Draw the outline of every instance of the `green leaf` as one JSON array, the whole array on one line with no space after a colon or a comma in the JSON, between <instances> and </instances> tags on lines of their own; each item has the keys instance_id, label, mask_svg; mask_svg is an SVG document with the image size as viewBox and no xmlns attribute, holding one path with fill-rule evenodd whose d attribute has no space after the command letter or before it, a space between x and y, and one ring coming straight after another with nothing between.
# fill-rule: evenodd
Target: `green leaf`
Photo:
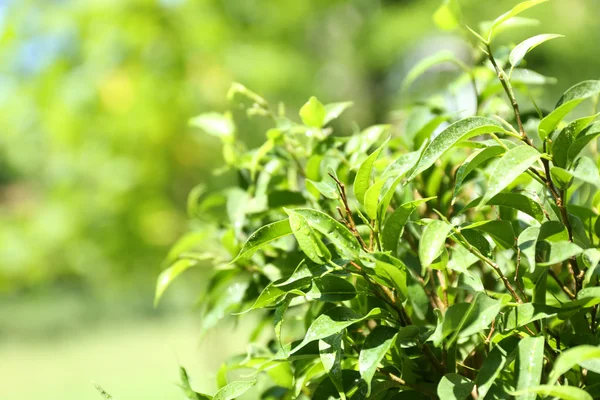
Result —
<instances>
[{"instance_id":1,"label":"green leaf","mask_svg":"<svg viewBox=\"0 0 600 400\"><path fill-rule=\"evenodd\" d=\"M409 168L404 169L406 170L394 170L392 176L393 177L388 178L385 184L382 189L382 194L381 198L379 202L378 211L377 217L382 225L386 215L390 204L398 186L402 179L405 173L414 166L414 164Z\"/></svg>"},{"instance_id":2,"label":"green leaf","mask_svg":"<svg viewBox=\"0 0 600 400\"><path fill-rule=\"evenodd\" d=\"M321 239L309 224L306 218L294 210L284 209L289 217L289 224L296 239L300 247L304 253L309 259L318 264L324 264L331 260L331 254L329 250L325 245Z\"/></svg>"},{"instance_id":3,"label":"green leaf","mask_svg":"<svg viewBox=\"0 0 600 400\"><path fill-rule=\"evenodd\" d=\"M465 313L453 338L450 339L449 344L454 343L456 339L470 336L482 331L488 327L496 317L502 308L502 303L499 301L491 298L484 293L478 293L468 309L467 313Z\"/></svg>"},{"instance_id":4,"label":"green leaf","mask_svg":"<svg viewBox=\"0 0 600 400\"><path fill-rule=\"evenodd\" d=\"M455 303L447 309L442 321L438 324L434 333L430 338L437 348L446 337L453 333L453 337L447 342L447 348L459 338L470 336L487 328L501 310L502 305L500 301L492 299L484 293L479 292L472 303Z\"/></svg>"},{"instance_id":5,"label":"green leaf","mask_svg":"<svg viewBox=\"0 0 600 400\"><path fill-rule=\"evenodd\" d=\"M486 221L480 221L461 228L464 231L471 229L475 229L482 232L488 233L497 244L504 249L508 249L514 247L515 235L511 221L497 220L488 220Z\"/></svg>"},{"instance_id":6,"label":"green leaf","mask_svg":"<svg viewBox=\"0 0 600 400\"><path fill-rule=\"evenodd\" d=\"M592 396L584 390L573 386L561 386L542 385L538 386L516 391L517 392L509 392L511 395L515 396L519 399L524 398L535 399L537 394L544 397L550 397L565 400L593 400Z\"/></svg>"},{"instance_id":7,"label":"green leaf","mask_svg":"<svg viewBox=\"0 0 600 400\"><path fill-rule=\"evenodd\" d=\"M368 269L368 273L373 272L377 278L383 279L383 284L396 289L399 298L402 302L408 297L407 280L407 268L402 261L386 253L381 253L377 252L372 254L375 264L375 269Z\"/></svg>"},{"instance_id":8,"label":"green leaf","mask_svg":"<svg viewBox=\"0 0 600 400\"><path fill-rule=\"evenodd\" d=\"M338 102L336 103L332 103L325 105L325 109L326 113L323 123L325 125L337 118L346 110L355 104L352 102Z\"/></svg>"},{"instance_id":9,"label":"green leaf","mask_svg":"<svg viewBox=\"0 0 600 400\"><path fill-rule=\"evenodd\" d=\"M474 383L469 379L461 375L455 373L451 373L443 376L438 385L437 390L437 394L440 399L449 400L463 400L469 397L474 386Z\"/></svg>"},{"instance_id":10,"label":"green leaf","mask_svg":"<svg viewBox=\"0 0 600 400\"><path fill-rule=\"evenodd\" d=\"M426 140L430 139L433 134L438 127L444 122L445 122L451 118L445 115L441 115L435 117L430 120L424 125L414 134L413 138L414 148L419 149L423 144ZM418 156L415 162L415 164L418 160ZM412 164L411 168L415 166ZM420 152L417 153L420 155Z\"/></svg>"},{"instance_id":11,"label":"green leaf","mask_svg":"<svg viewBox=\"0 0 600 400\"><path fill-rule=\"evenodd\" d=\"M553 163L559 167L566 168L568 164L568 152L575 139L583 129L587 127L598 115L593 115L593 116L576 119L567 125L556 137L552 145L552 151L551 151Z\"/></svg>"},{"instance_id":12,"label":"green leaf","mask_svg":"<svg viewBox=\"0 0 600 400\"><path fill-rule=\"evenodd\" d=\"M371 389L371 381L377 369L377 366L391 348L398 333L398 330L388 326L378 325L367 337L364 343L358 359L358 367L361 377L368 384L367 396L370 395Z\"/></svg>"},{"instance_id":13,"label":"green leaf","mask_svg":"<svg viewBox=\"0 0 600 400\"><path fill-rule=\"evenodd\" d=\"M413 212L422 204L436 197L428 197L430 198L420 199L405 203L398 207L385 223L382 233L382 240L384 249L392 251L394 255L397 248L400 238L401 237L405 226Z\"/></svg>"},{"instance_id":14,"label":"green leaf","mask_svg":"<svg viewBox=\"0 0 600 400\"><path fill-rule=\"evenodd\" d=\"M495 19L490 30L490 35L492 34L493 30L507 21L512 18L516 16L530 8L545 2L549 0L528 0L530 1L525 1L518 4L509 11L503 14Z\"/></svg>"},{"instance_id":15,"label":"green leaf","mask_svg":"<svg viewBox=\"0 0 600 400\"><path fill-rule=\"evenodd\" d=\"M574 168L572 172L574 177L582 181L593 185L598 188L600 185L600 177L599 173L598 168L592 159L588 157L581 157L574 163Z\"/></svg>"},{"instance_id":16,"label":"green leaf","mask_svg":"<svg viewBox=\"0 0 600 400\"><path fill-rule=\"evenodd\" d=\"M595 123L590 126L582 131L580 135L577 136L575 140L570 146L568 150L567 159L567 164L570 165L573 163L581 152L586 146L600 135L600 121L599 123Z\"/></svg>"},{"instance_id":17,"label":"green leaf","mask_svg":"<svg viewBox=\"0 0 600 400\"><path fill-rule=\"evenodd\" d=\"M559 241L557 242L545 242L544 241L545 245L538 244L538 246L545 247L547 251L547 256L545 257L545 261L536 263L537 265L544 266L548 266L556 264L575 256L583 252L584 251L580 247L573 243L568 241Z\"/></svg>"},{"instance_id":18,"label":"green leaf","mask_svg":"<svg viewBox=\"0 0 600 400\"><path fill-rule=\"evenodd\" d=\"M430 266L434 260L441 255L445 247L446 238L452 229L452 225L440 220L433 220L424 228L419 245L419 258L421 262L422 268L426 268Z\"/></svg>"},{"instance_id":19,"label":"green leaf","mask_svg":"<svg viewBox=\"0 0 600 400\"><path fill-rule=\"evenodd\" d=\"M552 39L564 37L564 35L554 34L541 34L527 39L518 44L511 52L509 58L510 63L514 67L518 66L526 54L541 44Z\"/></svg>"},{"instance_id":20,"label":"green leaf","mask_svg":"<svg viewBox=\"0 0 600 400\"><path fill-rule=\"evenodd\" d=\"M539 159L541 155L535 148L525 145L517 146L507 151L496 165L490 176L485 194L481 201L480 206L485 204L493 197L510 185L517 177L523 173Z\"/></svg>"},{"instance_id":21,"label":"green leaf","mask_svg":"<svg viewBox=\"0 0 600 400\"><path fill-rule=\"evenodd\" d=\"M293 354L310 342L328 337L339 332L353 324L368 319L377 319L383 317L383 311L378 308L374 308L367 314L363 316L348 307L340 306L331 309L320 315L313 321L301 343L289 353Z\"/></svg>"},{"instance_id":22,"label":"green leaf","mask_svg":"<svg viewBox=\"0 0 600 400\"><path fill-rule=\"evenodd\" d=\"M534 321L552 317L556 315L560 309L540 304L527 303L523 304L520 304L515 307L513 307L505 314L504 325L504 331L510 331L526 325Z\"/></svg>"},{"instance_id":23,"label":"green leaf","mask_svg":"<svg viewBox=\"0 0 600 400\"><path fill-rule=\"evenodd\" d=\"M251 380L235 381L225 386L218 391L213 398L213 400L231 400L236 398L242 395L256 385L257 381L256 379Z\"/></svg>"},{"instance_id":24,"label":"green leaf","mask_svg":"<svg viewBox=\"0 0 600 400\"><path fill-rule=\"evenodd\" d=\"M588 308L600 303L600 287L588 287L581 290L577 293L577 299L569 302L563 303L560 308L567 310L571 310L579 308Z\"/></svg>"},{"instance_id":25,"label":"green leaf","mask_svg":"<svg viewBox=\"0 0 600 400\"><path fill-rule=\"evenodd\" d=\"M516 390L518 392L534 388L540 384L543 366L544 344L544 336L538 337L526 337L519 342L517 358L515 369L518 373L517 379ZM536 397L535 392L524 392L517 396L517 400L535 400Z\"/></svg>"},{"instance_id":26,"label":"green leaf","mask_svg":"<svg viewBox=\"0 0 600 400\"><path fill-rule=\"evenodd\" d=\"M516 355L515 349L516 350L519 342L519 338L513 336L509 336L494 345L491 350L480 369L475 382L478 390L479 398L484 399L499 375L504 369L507 366L512 362Z\"/></svg>"},{"instance_id":27,"label":"green leaf","mask_svg":"<svg viewBox=\"0 0 600 400\"><path fill-rule=\"evenodd\" d=\"M200 128L210 135L218 137L225 143L232 143L234 138L235 128L233 121L230 114L224 114L213 112L209 112L190 119L189 124L192 126Z\"/></svg>"},{"instance_id":28,"label":"green leaf","mask_svg":"<svg viewBox=\"0 0 600 400\"><path fill-rule=\"evenodd\" d=\"M195 259L181 259L176 261L169 267L161 272L157 280L155 292L154 307L157 307L164 293L173 280L174 280L182 273L188 269L197 265L199 260ZM207 260L213 257L205 254L205 255Z\"/></svg>"},{"instance_id":29,"label":"green leaf","mask_svg":"<svg viewBox=\"0 0 600 400\"><path fill-rule=\"evenodd\" d=\"M558 381L559 377L567 372L577 365L581 365L592 361L591 365L591 369L593 372L600 373L599 366L600 368L600 347L589 345L582 345L570 348L564 351L559 355L554 363L553 368L548 377L548 385L553 385Z\"/></svg>"},{"instance_id":30,"label":"green leaf","mask_svg":"<svg viewBox=\"0 0 600 400\"><path fill-rule=\"evenodd\" d=\"M504 153L505 149L501 146L491 146L477 151L470 155L458 169L455 176L455 181L453 197L457 196L463 182L468 176L472 172L482 164L492 158Z\"/></svg>"},{"instance_id":31,"label":"green leaf","mask_svg":"<svg viewBox=\"0 0 600 400\"><path fill-rule=\"evenodd\" d=\"M565 190L569 188L573 182L574 176L571 172L559 167L554 166L550 168L550 173L552 181L559 190Z\"/></svg>"},{"instance_id":32,"label":"green leaf","mask_svg":"<svg viewBox=\"0 0 600 400\"><path fill-rule=\"evenodd\" d=\"M304 208L293 209L293 212L305 218L309 225L314 229L326 237L338 250L342 256L352 259L358 255L361 249L360 244L349 229L328 215L322 212L316 210Z\"/></svg>"},{"instance_id":33,"label":"green leaf","mask_svg":"<svg viewBox=\"0 0 600 400\"><path fill-rule=\"evenodd\" d=\"M459 143L473 137L487 133L498 132L503 132L504 130L498 123L490 119L482 117L469 117L461 120L452 124L433 139L425 149L421 158L413 171L408 178L409 181L431 166L447 151Z\"/></svg>"},{"instance_id":34,"label":"green leaf","mask_svg":"<svg viewBox=\"0 0 600 400\"><path fill-rule=\"evenodd\" d=\"M315 128L321 128L325 123L327 112L325 107L317 98L313 96L304 104L300 110L299 114L304 124L307 126Z\"/></svg>"},{"instance_id":35,"label":"green leaf","mask_svg":"<svg viewBox=\"0 0 600 400\"><path fill-rule=\"evenodd\" d=\"M327 302L335 302L351 300L356 296L356 290L353 284L342 278L331 275L325 275L325 276L313 279L313 284L310 290L307 294L307 298Z\"/></svg>"},{"instance_id":36,"label":"green leaf","mask_svg":"<svg viewBox=\"0 0 600 400\"><path fill-rule=\"evenodd\" d=\"M371 176L374 162L376 161L384 147L388 144L389 138L384 141L382 145L375 150L372 154L368 156L365 160L360 166L357 172L353 186L353 190L357 200L362 204L364 204L365 195L368 189L371 185Z\"/></svg>"},{"instance_id":37,"label":"green leaf","mask_svg":"<svg viewBox=\"0 0 600 400\"><path fill-rule=\"evenodd\" d=\"M323 195L326 198L335 200L339 198L339 192L336 183L330 178L325 178L321 181L314 181L306 178L307 186L309 184L315 187L319 193Z\"/></svg>"},{"instance_id":38,"label":"green leaf","mask_svg":"<svg viewBox=\"0 0 600 400\"><path fill-rule=\"evenodd\" d=\"M298 280L293 283L288 285L284 288L276 287L273 282L269 283L262 291L250 308L242 312L236 313L236 315L241 315L253 310L268 307L273 305L282 299L287 293L293 293L300 296L304 296L304 293L298 289L305 287L311 283L303 280Z\"/></svg>"},{"instance_id":39,"label":"green leaf","mask_svg":"<svg viewBox=\"0 0 600 400\"><path fill-rule=\"evenodd\" d=\"M193 390L189 381L189 377L185 368L180 365L180 374L181 386L186 396L190 400L210 400L214 397L204 394L198 393ZM107 399L112 399L112 397L108 395Z\"/></svg>"},{"instance_id":40,"label":"green leaf","mask_svg":"<svg viewBox=\"0 0 600 400\"><path fill-rule=\"evenodd\" d=\"M548 135L553 132L563 118L585 99L600 93L600 81L588 80L579 83L567 90L559 100L554 110L539 122L538 131L540 139L545 140Z\"/></svg>"},{"instance_id":41,"label":"green leaf","mask_svg":"<svg viewBox=\"0 0 600 400\"><path fill-rule=\"evenodd\" d=\"M487 205L491 205L507 207L515 209L529 215L540 222L544 220L544 214L541 205L536 201L525 195L518 193L501 192L496 195L487 201ZM459 214L463 213L469 209L478 205L481 201L481 197L472 201L461 210Z\"/></svg>"},{"instance_id":42,"label":"green leaf","mask_svg":"<svg viewBox=\"0 0 600 400\"><path fill-rule=\"evenodd\" d=\"M239 262L239 260L248 258L255 252L269 243L275 240L293 233L292 231L289 220L287 219L268 224L260 228L250 235L238 255L231 263Z\"/></svg>"},{"instance_id":43,"label":"green leaf","mask_svg":"<svg viewBox=\"0 0 600 400\"><path fill-rule=\"evenodd\" d=\"M434 66L443 63L447 62L451 62L455 63L457 59L451 51L444 50L428 57L420 61L414 66L411 69L407 74L403 82L402 87L402 91L407 91L410 86L421 76L428 70Z\"/></svg>"},{"instance_id":44,"label":"green leaf","mask_svg":"<svg viewBox=\"0 0 600 400\"><path fill-rule=\"evenodd\" d=\"M536 247L537 239L539 235L540 231L540 227L529 227L522 231L518 238L518 242L517 243L522 255L524 255L528 263L529 267L529 272L533 272L536 264L535 259Z\"/></svg>"},{"instance_id":45,"label":"green leaf","mask_svg":"<svg viewBox=\"0 0 600 400\"><path fill-rule=\"evenodd\" d=\"M343 334L340 332L319 340L319 351L320 359L328 375L338 392L342 400L346 399L343 383L341 362L343 357L342 342Z\"/></svg>"},{"instance_id":46,"label":"green leaf","mask_svg":"<svg viewBox=\"0 0 600 400\"><path fill-rule=\"evenodd\" d=\"M485 35L483 36L488 36L491 38L505 31L507 31L520 28L536 26L540 25L540 21L536 19L521 17L512 17L502 24L495 29L494 30L493 35L490 36L490 31L493 25L493 21L484 21L480 23L480 29Z\"/></svg>"},{"instance_id":47,"label":"green leaf","mask_svg":"<svg viewBox=\"0 0 600 400\"><path fill-rule=\"evenodd\" d=\"M460 24L460 18L461 16L460 7L457 0L445 0L437 9L433 14L433 18L434 22L438 28L447 31L451 31L456 29Z\"/></svg>"},{"instance_id":48,"label":"green leaf","mask_svg":"<svg viewBox=\"0 0 600 400\"><path fill-rule=\"evenodd\" d=\"M387 180L388 179L382 178L375 182L366 192L364 198L364 202L365 210L370 218L374 220L377 219L378 215L379 198L383 187Z\"/></svg>"},{"instance_id":49,"label":"green leaf","mask_svg":"<svg viewBox=\"0 0 600 400\"><path fill-rule=\"evenodd\" d=\"M273 320L275 334L277 342L280 349L283 349L282 339L281 338L285 312L286 312L289 306L291 301L291 297L287 297L275 310Z\"/></svg>"},{"instance_id":50,"label":"green leaf","mask_svg":"<svg viewBox=\"0 0 600 400\"><path fill-rule=\"evenodd\" d=\"M366 392L367 388L365 383L361 380L358 372L354 370L348 370L346 369L342 371L343 390L354 400L366 400ZM337 389L330 379L323 379L312 394L312 399L318 399L331 400L336 399L339 394Z\"/></svg>"},{"instance_id":51,"label":"green leaf","mask_svg":"<svg viewBox=\"0 0 600 400\"><path fill-rule=\"evenodd\" d=\"M581 257L582 262L587 268L584 279L583 284L584 287L588 286L594 276L597 275L600 261L600 250L596 249L585 249Z\"/></svg>"}]
</instances>

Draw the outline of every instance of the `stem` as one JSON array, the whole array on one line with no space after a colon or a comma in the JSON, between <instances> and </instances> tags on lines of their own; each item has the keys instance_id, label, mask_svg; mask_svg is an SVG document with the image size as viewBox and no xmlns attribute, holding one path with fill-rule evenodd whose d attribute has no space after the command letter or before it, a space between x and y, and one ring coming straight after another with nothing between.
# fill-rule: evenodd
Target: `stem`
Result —
<instances>
[{"instance_id":1,"label":"stem","mask_svg":"<svg viewBox=\"0 0 600 400\"><path fill-rule=\"evenodd\" d=\"M490 60L505 91L509 99L513 109L521 137L522 140L531 145L531 140L527 136L524 129L520 115L518 103L514 95L514 93L507 76L503 69L499 67L493 55L490 43L486 43L487 50L489 59Z\"/></svg>"},{"instance_id":2,"label":"stem","mask_svg":"<svg viewBox=\"0 0 600 400\"><path fill-rule=\"evenodd\" d=\"M517 303L522 304L523 302L499 267L495 262L484 255L476 248L474 247L467 241L459 230L453 227L453 231L457 236L460 240L459 243L464 246L472 253L476 256L482 261L490 266L495 271L502 281L504 285L509 292Z\"/></svg>"},{"instance_id":3,"label":"stem","mask_svg":"<svg viewBox=\"0 0 600 400\"><path fill-rule=\"evenodd\" d=\"M359 241L363 249L367 250L368 247L360 234L357 229L348 203L345 189L345 185L336 178L333 174L329 173L329 175L337 184L340 195L343 205L345 209L347 219L346 224L351 231L354 235ZM342 215L341 210L337 209L341 216Z\"/></svg>"},{"instance_id":4,"label":"stem","mask_svg":"<svg viewBox=\"0 0 600 400\"><path fill-rule=\"evenodd\" d=\"M489 59L493 66L512 106L522 140L527 144L534 147L532 142L527 135L524 129L522 122L518 104L508 77L502 68L497 64L492 52L490 43L486 43L487 50ZM550 178L550 167L548 158L541 158L543 163L546 176L544 178L534 170L535 174L541 177L550 191L556 203L560 210L563 222L567 228L569 235L569 240L573 243L572 227L570 223L565 205L565 195L564 191L560 194L556 189ZM581 289L583 276L577 262L576 258L573 257L569 264L571 274L575 283L575 294ZM546 142L544 142L544 153L546 150Z\"/></svg>"},{"instance_id":5,"label":"stem","mask_svg":"<svg viewBox=\"0 0 600 400\"><path fill-rule=\"evenodd\" d=\"M558 285L567 296L572 300L576 299L576 297L569 289L560 279L558 275L556 273L552 268L548 268L548 272L553 279L555 280Z\"/></svg>"}]
</instances>

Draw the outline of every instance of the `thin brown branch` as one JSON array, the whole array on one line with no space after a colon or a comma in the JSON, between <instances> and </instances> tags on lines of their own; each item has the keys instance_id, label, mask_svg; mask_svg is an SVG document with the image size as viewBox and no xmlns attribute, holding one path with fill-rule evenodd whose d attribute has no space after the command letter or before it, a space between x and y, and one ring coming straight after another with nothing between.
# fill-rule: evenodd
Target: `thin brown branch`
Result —
<instances>
[{"instance_id":1,"label":"thin brown branch","mask_svg":"<svg viewBox=\"0 0 600 400\"><path fill-rule=\"evenodd\" d=\"M562 282L560 278L552 268L549 268L548 271L549 275L553 278L564 293L572 300L576 299L576 295L572 293L568 287Z\"/></svg>"},{"instance_id":2,"label":"thin brown branch","mask_svg":"<svg viewBox=\"0 0 600 400\"><path fill-rule=\"evenodd\" d=\"M355 237L357 238L364 250L366 250L369 248L358 231L351 212L348 202L345 187L345 185L336 178L333 174L329 173L329 175L337 184L343 206L344 206L347 218L347 225Z\"/></svg>"}]
</instances>

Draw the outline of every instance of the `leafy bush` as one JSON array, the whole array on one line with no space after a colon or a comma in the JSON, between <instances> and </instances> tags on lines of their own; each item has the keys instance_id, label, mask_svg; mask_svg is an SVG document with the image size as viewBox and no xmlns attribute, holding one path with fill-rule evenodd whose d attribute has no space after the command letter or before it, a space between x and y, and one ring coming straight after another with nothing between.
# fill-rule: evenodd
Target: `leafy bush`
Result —
<instances>
[{"instance_id":1,"label":"leafy bush","mask_svg":"<svg viewBox=\"0 0 600 400\"><path fill-rule=\"evenodd\" d=\"M174 278L193 266L214 266L202 299L204 329L213 327L226 315L252 313L258 317L247 353L229 360L218 373L219 390L214 397L194 392L182 367L183 388L190 399L233 399L258 384L263 399L327 398L356 399L487 399L551 397L565 399L591 399L600 397L600 353L597 324L600 221L597 214L600 181L596 144L600 131L595 112L567 123L562 120L587 98L598 100L600 81L585 81L567 90L551 112L541 112L527 88L550 79L520 66L529 50L559 35L535 35L511 49L491 47L501 31L529 22L518 14L543 1L533 0L522 3L472 34L482 52L472 67L445 52L423 61L407 75L405 90L427 70L441 62L455 62L463 71L444 93L415 101L404 109L402 126L376 125L348 136L334 134L335 121L352 103L323 104L313 96L299 111L301 124L287 118L283 105L274 110L264 98L236 83L228 94L233 106L232 112L202 114L190 122L222 140L226 166L216 172L237 174L237 186L206 194L200 187L191 193L188 206L196 228L175 245L157 282L156 302ZM248 151L237 137L247 116L270 122L264 144ZM453 1L446 1L434 16L440 25L453 29L460 19Z\"/></svg>"}]
</instances>

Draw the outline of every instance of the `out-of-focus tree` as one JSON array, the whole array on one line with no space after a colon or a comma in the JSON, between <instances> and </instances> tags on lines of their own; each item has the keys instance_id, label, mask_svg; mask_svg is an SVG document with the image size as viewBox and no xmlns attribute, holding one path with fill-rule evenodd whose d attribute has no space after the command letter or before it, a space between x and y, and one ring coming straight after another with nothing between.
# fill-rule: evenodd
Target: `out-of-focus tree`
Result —
<instances>
[{"instance_id":1,"label":"out-of-focus tree","mask_svg":"<svg viewBox=\"0 0 600 400\"><path fill-rule=\"evenodd\" d=\"M222 178L207 175L220 157L217 142L199 142L185 121L203 109L225 109L224 93L234 80L296 108L312 93L328 101L355 98L358 111L348 116L362 125L384 119L400 99L399 83L407 70L425 53L434 52L438 41L452 41L452 34L436 32L430 14L440 3L436 0L301 0L0 0L0 239L0 292L10 292L52 282L69 282L98 290L117 281L151 283L168 246L185 229L185 195L199 181L220 186ZM578 81L596 75L600 53L580 51L587 44L600 41L600 30L593 14L595 0L554 1L540 9L543 22L552 32L568 34L571 40L534 52L529 61L543 66L537 70L559 77L563 89L575 82L569 71L576 64ZM466 19L481 20L481 15L495 15L513 1L484 2L465 0ZM555 61L551 70L543 71L544 60L550 56ZM248 140L263 133L257 130L246 134Z\"/></svg>"}]
</instances>

